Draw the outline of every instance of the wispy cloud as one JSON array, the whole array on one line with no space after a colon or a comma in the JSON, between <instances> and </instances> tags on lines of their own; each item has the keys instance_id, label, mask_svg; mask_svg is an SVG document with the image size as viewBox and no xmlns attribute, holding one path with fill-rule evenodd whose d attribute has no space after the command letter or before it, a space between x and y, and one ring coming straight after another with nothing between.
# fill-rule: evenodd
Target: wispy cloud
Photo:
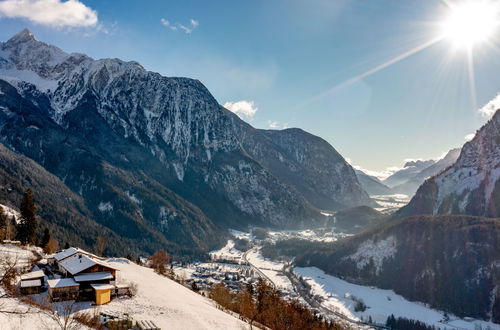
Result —
<instances>
[{"instance_id":1,"label":"wispy cloud","mask_svg":"<svg viewBox=\"0 0 500 330\"><path fill-rule=\"evenodd\" d=\"M271 129L284 129L288 128L288 123L280 123L282 122L268 120L268 128Z\"/></svg>"},{"instance_id":2,"label":"wispy cloud","mask_svg":"<svg viewBox=\"0 0 500 330\"><path fill-rule=\"evenodd\" d=\"M173 23L171 23L168 19L164 18L161 18L160 21L161 24L166 27L173 31L177 31L181 30L187 34L191 34L195 28L196 29L199 25L199 21L198 21L194 19L190 19L189 24Z\"/></svg>"},{"instance_id":3,"label":"wispy cloud","mask_svg":"<svg viewBox=\"0 0 500 330\"><path fill-rule=\"evenodd\" d=\"M498 94L498 95L484 106L478 110L479 113L485 117L492 117L495 112L500 108L500 94Z\"/></svg>"},{"instance_id":4,"label":"wispy cloud","mask_svg":"<svg viewBox=\"0 0 500 330\"><path fill-rule=\"evenodd\" d=\"M96 11L77 0L70 0L66 1L58 0L5 0L0 2L0 17L15 18L25 19L37 24L61 28L62 27L85 27L96 26L98 22L98 16Z\"/></svg>"},{"instance_id":5,"label":"wispy cloud","mask_svg":"<svg viewBox=\"0 0 500 330\"><path fill-rule=\"evenodd\" d=\"M236 114L241 118L244 119L252 119L258 110L258 108L253 101L249 101L243 100L242 101L232 102L226 102L223 106L227 109Z\"/></svg>"}]
</instances>

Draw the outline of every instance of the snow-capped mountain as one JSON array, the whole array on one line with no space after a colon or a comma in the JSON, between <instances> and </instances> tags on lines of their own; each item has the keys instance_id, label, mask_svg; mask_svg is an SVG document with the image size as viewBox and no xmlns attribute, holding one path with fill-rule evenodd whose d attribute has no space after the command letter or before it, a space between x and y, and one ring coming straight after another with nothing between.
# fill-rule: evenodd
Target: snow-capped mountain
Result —
<instances>
[{"instance_id":1,"label":"snow-capped mountain","mask_svg":"<svg viewBox=\"0 0 500 330\"><path fill-rule=\"evenodd\" d=\"M434 162L429 166L424 168L414 175L409 178L404 182L392 187L392 190L397 193L405 194L409 196L413 196L422 183L427 179L439 173L448 167L454 164L460 154L460 148L456 148L451 150L442 158Z\"/></svg>"},{"instance_id":2,"label":"snow-capped mountain","mask_svg":"<svg viewBox=\"0 0 500 330\"><path fill-rule=\"evenodd\" d=\"M296 130L271 132L255 129L221 106L199 81L186 78L170 78L145 70L140 64L113 59L95 60L83 54L68 54L57 48L37 40L27 29L0 45L0 140L8 147L33 159L60 178L74 191L82 196L98 221L123 234L132 235L136 232L124 224L140 222L150 224L165 235L179 239L186 229L179 210L199 208L195 213L200 223L239 227L248 223L263 224L278 227L294 227L306 223L313 224L324 219L318 209L335 209L373 203L359 185L352 169L338 153L324 141L305 132ZM320 183L320 189L312 189Z\"/></svg>"},{"instance_id":3,"label":"snow-capped mountain","mask_svg":"<svg viewBox=\"0 0 500 330\"><path fill-rule=\"evenodd\" d=\"M500 217L500 128L500 114L498 110L491 119L478 131L473 139L464 145L456 162L444 171L426 181L418 190L416 194L407 207L401 211L405 214L465 214L492 217Z\"/></svg>"},{"instance_id":4,"label":"snow-capped mountain","mask_svg":"<svg viewBox=\"0 0 500 330\"><path fill-rule=\"evenodd\" d=\"M381 182L385 185L392 188L397 186L403 184L420 173L421 171L434 164L435 160L413 160L405 162L403 168L395 172Z\"/></svg>"}]
</instances>

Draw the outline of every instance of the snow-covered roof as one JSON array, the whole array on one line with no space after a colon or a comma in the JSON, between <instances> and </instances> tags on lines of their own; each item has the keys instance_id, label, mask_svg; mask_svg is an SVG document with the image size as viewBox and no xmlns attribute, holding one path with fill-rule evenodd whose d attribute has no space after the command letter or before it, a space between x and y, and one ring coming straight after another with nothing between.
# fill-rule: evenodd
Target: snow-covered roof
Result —
<instances>
[{"instance_id":1,"label":"snow-covered roof","mask_svg":"<svg viewBox=\"0 0 500 330\"><path fill-rule=\"evenodd\" d=\"M38 271L34 271L21 275L21 279L22 281L31 279L35 279L40 278L45 276L44 272L41 270L36 270Z\"/></svg>"},{"instance_id":2,"label":"snow-covered roof","mask_svg":"<svg viewBox=\"0 0 500 330\"><path fill-rule=\"evenodd\" d=\"M92 287L96 290L105 290L112 289L116 286L113 285L107 284L91 284Z\"/></svg>"},{"instance_id":3,"label":"snow-covered roof","mask_svg":"<svg viewBox=\"0 0 500 330\"><path fill-rule=\"evenodd\" d=\"M74 280L77 282L96 281L101 280L112 279L113 277L112 273L106 272L96 272L92 273L84 273L80 275L74 277Z\"/></svg>"},{"instance_id":4,"label":"snow-covered roof","mask_svg":"<svg viewBox=\"0 0 500 330\"><path fill-rule=\"evenodd\" d=\"M54 258L59 261L69 257L78 252L79 251L75 248L72 247L61 251L54 255Z\"/></svg>"},{"instance_id":5,"label":"snow-covered roof","mask_svg":"<svg viewBox=\"0 0 500 330\"><path fill-rule=\"evenodd\" d=\"M38 280L21 281L20 286L21 288L30 287L37 287L42 285L41 280L37 279Z\"/></svg>"},{"instance_id":6,"label":"snow-covered roof","mask_svg":"<svg viewBox=\"0 0 500 330\"><path fill-rule=\"evenodd\" d=\"M116 268L103 261L94 259L89 257L85 255L76 255L68 258L60 263L63 268L71 274L74 275L79 273L97 264L113 269Z\"/></svg>"},{"instance_id":7,"label":"snow-covered roof","mask_svg":"<svg viewBox=\"0 0 500 330\"><path fill-rule=\"evenodd\" d=\"M61 251L54 255L54 257L57 261L61 261L65 259L78 253L80 253L84 255L86 255L93 258L102 259L102 258L98 256L86 251L79 248L71 247L69 248Z\"/></svg>"},{"instance_id":8,"label":"snow-covered roof","mask_svg":"<svg viewBox=\"0 0 500 330\"><path fill-rule=\"evenodd\" d=\"M48 280L49 289L50 288L70 287L72 286L79 286L79 284L75 282L72 278L63 278L59 279Z\"/></svg>"}]
</instances>

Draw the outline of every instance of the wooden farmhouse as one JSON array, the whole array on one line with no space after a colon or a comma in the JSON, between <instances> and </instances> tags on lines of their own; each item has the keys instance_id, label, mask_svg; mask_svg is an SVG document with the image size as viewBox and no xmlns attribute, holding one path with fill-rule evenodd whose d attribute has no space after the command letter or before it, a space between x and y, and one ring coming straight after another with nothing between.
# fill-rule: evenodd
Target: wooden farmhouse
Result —
<instances>
[{"instance_id":1,"label":"wooden farmhouse","mask_svg":"<svg viewBox=\"0 0 500 330\"><path fill-rule=\"evenodd\" d=\"M116 281L117 269L105 261L100 257L77 248L69 248L49 257L47 261L49 272L53 274L51 278L47 282L48 286L49 296L52 301L75 300L95 301L98 305L104 304L110 301L112 297L128 293L128 286L124 285L116 285ZM27 273L22 276L21 289L28 294L31 292L39 293L43 286L43 271L39 271L42 273Z\"/></svg>"}]
</instances>

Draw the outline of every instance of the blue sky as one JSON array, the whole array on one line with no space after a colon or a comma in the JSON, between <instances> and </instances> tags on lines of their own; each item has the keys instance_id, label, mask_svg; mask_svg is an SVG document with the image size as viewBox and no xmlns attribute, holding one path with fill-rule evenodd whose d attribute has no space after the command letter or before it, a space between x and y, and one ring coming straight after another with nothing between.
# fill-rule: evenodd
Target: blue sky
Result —
<instances>
[{"instance_id":1,"label":"blue sky","mask_svg":"<svg viewBox=\"0 0 500 330\"><path fill-rule=\"evenodd\" d=\"M473 51L476 100L471 96L467 52L453 48L449 41L443 40L378 72L349 84L343 83L406 52L436 37L439 32L438 25L446 15L447 8L442 1L387 0L367 1L328 0L180 1L110 1L70 0L79 5L66 10L86 10L89 15L82 19L77 16L69 23L44 21L31 12L0 14L0 40L4 41L23 28L28 27L40 40L54 44L69 52L82 52L96 58L111 57L138 61L147 69L168 76L184 76L199 79L207 86L220 103L246 101L246 120L258 128L300 127L325 139L354 164L377 171L393 166L401 166L405 158L436 158L444 152L465 142L464 136L474 132L488 119L476 111L500 92L500 59L498 51L486 45L477 45ZM48 0L25 0L34 3Z\"/></svg>"}]
</instances>

